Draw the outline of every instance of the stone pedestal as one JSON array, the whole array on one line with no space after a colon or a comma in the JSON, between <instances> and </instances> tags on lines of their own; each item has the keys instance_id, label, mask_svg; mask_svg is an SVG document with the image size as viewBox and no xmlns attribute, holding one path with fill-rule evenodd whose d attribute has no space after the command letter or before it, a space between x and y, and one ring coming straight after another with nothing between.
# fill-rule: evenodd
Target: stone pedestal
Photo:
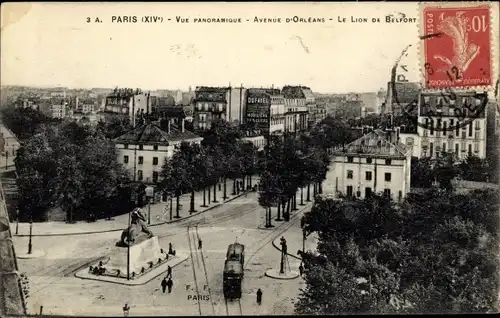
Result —
<instances>
[{"instance_id":1,"label":"stone pedestal","mask_svg":"<svg viewBox=\"0 0 500 318\"><path fill-rule=\"evenodd\" d=\"M165 250L163 254L159 245L157 236L153 236L153 237L130 247L121 247L115 246L112 250L110 256L109 261L103 264L107 272L116 272L119 270L122 275L127 275L127 253L130 248L130 275L135 272L136 275L140 273L142 268L149 269L149 262L153 262L154 266L158 263L158 259L165 260L166 256Z\"/></svg>"}]
</instances>

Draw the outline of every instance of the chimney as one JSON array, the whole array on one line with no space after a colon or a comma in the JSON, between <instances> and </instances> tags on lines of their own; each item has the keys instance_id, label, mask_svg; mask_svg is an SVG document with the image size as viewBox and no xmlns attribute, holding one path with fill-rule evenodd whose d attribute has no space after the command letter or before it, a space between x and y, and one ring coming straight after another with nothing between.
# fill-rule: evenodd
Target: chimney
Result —
<instances>
[{"instance_id":1,"label":"chimney","mask_svg":"<svg viewBox=\"0 0 500 318\"><path fill-rule=\"evenodd\" d=\"M181 131L182 133L185 132L185 120L183 117L181 120Z\"/></svg>"}]
</instances>

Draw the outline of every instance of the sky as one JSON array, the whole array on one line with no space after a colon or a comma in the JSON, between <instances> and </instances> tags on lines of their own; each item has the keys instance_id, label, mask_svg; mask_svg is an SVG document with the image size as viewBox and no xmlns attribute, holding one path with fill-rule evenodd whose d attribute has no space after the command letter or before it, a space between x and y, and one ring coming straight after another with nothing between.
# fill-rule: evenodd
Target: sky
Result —
<instances>
[{"instance_id":1,"label":"sky","mask_svg":"<svg viewBox=\"0 0 500 318\"><path fill-rule=\"evenodd\" d=\"M130 3L126 4L94 3L87 4L67 3L2 4L1 57L1 85L60 86L72 88L113 87L139 87L145 89L176 89L187 90L189 86L220 86L229 84L247 87L281 87L285 85L307 85L316 92L335 93L375 91L387 86L392 67L406 45L413 44L401 63L407 64L409 80L419 81L418 23L385 23L385 15L402 13L419 21L418 3L385 3L186 3ZM163 18L163 23L112 23L112 16L137 16L139 20L145 15L154 15ZM244 23L193 23L193 19L199 17L241 18ZM294 16L324 18L326 23L285 23L285 18ZM282 23L253 23L254 17L265 18L281 18ZM368 18L369 23L351 23L351 16ZM102 23L86 23L86 17L101 19ZM190 19L190 23L176 23L177 16ZM347 23L338 22L339 17L345 17ZM372 23L372 18L379 18L382 22Z\"/></svg>"}]
</instances>

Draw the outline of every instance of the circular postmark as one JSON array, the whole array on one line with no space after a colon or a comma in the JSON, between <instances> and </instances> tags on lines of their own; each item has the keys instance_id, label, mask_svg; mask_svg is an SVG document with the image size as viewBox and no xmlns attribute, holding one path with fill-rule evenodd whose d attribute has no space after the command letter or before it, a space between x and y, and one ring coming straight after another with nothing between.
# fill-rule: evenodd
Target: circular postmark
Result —
<instances>
[{"instance_id":1,"label":"circular postmark","mask_svg":"<svg viewBox=\"0 0 500 318\"><path fill-rule=\"evenodd\" d=\"M463 128L472 123L475 119L485 118L485 112L488 101L488 95L486 92L480 93L473 91L453 91L452 84L437 91L427 90L420 85L419 92L415 98L409 102L401 102L398 93L398 84L402 76L397 74L400 67L401 60L407 53L407 52L414 44L409 44L404 49L391 70L390 88L392 96L392 103L401 109L401 113L415 128L418 126L425 129L444 132ZM459 71L457 67L451 66L449 69L444 71L451 82L454 83L461 80ZM437 70L435 65L426 60L421 72L427 72L430 76L435 72L443 70ZM433 38L442 36L438 33L436 34L431 34L420 37L420 42ZM450 121L450 126L441 125L441 119L450 118L456 119L456 123ZM434 126L434 119L439 124ZM426 78L425 73L420 75ZM419 118L425 118L422 122Z\"/></svg>"}]
</instances>

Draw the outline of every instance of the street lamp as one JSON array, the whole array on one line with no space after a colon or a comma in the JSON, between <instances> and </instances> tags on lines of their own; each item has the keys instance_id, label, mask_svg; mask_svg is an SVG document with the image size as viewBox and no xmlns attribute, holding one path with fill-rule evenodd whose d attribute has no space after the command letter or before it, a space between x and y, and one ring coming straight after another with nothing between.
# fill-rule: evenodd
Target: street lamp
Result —
<instances>
[{"instance_id":1,"label":"street lamp","mask_svg":"<svg viewBox=\"0 0 500 318\"><path fill-rule=\"evenodd\" d=\"M19 221L19 209L16 209L16 229L15 234L18 235Z\"/></svg>"},{"instance_id":2,"label":"street lamp","mask_svg":"<svg viewBox=\"0 0 500 318\"><path fill-rule=\"evenodd\" d=\"M124 307L121 309L123 309L124 317L128 317L130 308L127 303L126 303Z\"/></svg>"},{"instance_id":3,"label":"street lamp","mask_svg":"<svg viewBox=\"0 0 500 318\"><path fill-rule=\"evenodd\" d=\"M30 221L29 225L30 224L29 239L28 250L28 254L31 254L32 252L32 227L33 223L31 218L30 220Z\"/></svg>"},{"instance_id":4,"label":"street lamp","mask_svg":"<svg viewBox=\"0 0 500 318\"><path fill-rule=\"evenodd\" d=\"M153 199L154 195L154 189L152 186L148 186L145 190L147 199L148 201L148 225L152 224L151 223L151 200Z\"/></svg>"}]
</instances>

